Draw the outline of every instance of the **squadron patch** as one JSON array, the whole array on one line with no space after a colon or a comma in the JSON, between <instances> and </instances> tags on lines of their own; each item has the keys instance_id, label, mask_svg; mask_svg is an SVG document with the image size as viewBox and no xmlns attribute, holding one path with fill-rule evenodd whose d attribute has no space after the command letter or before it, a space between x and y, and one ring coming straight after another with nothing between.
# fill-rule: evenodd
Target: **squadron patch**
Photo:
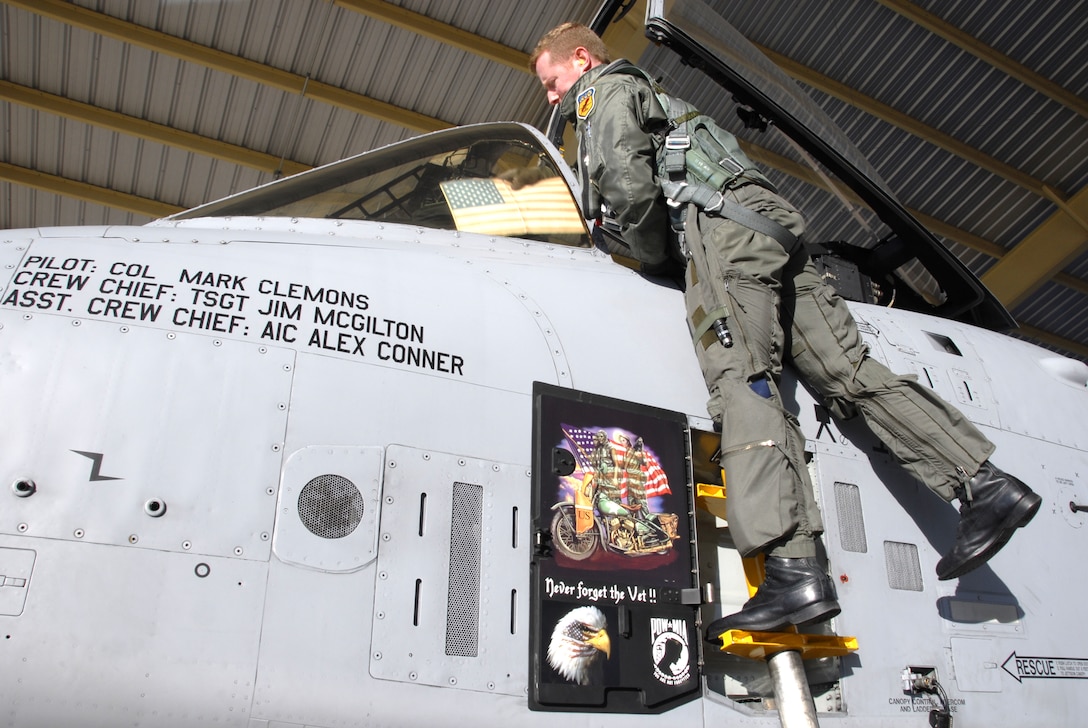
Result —
<instances>
[{"instance_id":1,"label":"squadron patch","mask_svg":"<svg viewBox=\"0 0 1088 728\"><path fill-rule=\"evenodd\" d=\"M595 87L590 87L579 94L577 98L577 114L578 118L583 119L587 118L594 106Z\"/></svg>"}]
</instances>

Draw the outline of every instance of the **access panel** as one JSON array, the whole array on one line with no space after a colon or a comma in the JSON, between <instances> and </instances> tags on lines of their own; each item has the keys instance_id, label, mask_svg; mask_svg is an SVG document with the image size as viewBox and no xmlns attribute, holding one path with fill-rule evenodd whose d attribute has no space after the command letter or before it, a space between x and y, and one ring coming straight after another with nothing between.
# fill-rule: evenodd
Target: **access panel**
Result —
<instances>
[{"instance_id":1,"label":"access panel","mask_svg":"<svg viewBox=\"0 0 1088 728\"><path fill-rule=\"evenodd\" d=\"M536 382L534 400L532 608L530 630L530 705L533 709L617 712L660 712L699 695L697 614L698 598L687 421L681 414Z\"/></svg>"}]
</instances>

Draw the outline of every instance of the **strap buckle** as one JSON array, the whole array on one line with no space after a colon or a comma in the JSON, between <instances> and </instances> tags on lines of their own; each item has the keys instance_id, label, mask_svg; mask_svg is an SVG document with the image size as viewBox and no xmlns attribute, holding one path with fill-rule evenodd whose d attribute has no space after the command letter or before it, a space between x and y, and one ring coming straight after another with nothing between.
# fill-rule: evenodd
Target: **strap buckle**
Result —
<instances>
[{"instance_id":1,"label":"strap buckle","mask_svg":"<svg viewBox=\"0 0 1088 728\"><path fill-rule=\"evenodd\" d=\"M679 134L674 131L666 137L663 154L664 170L669 177L678 179L684 175L686 170L686 153L691 145L689 136L685 134Z\"/></svg>"},{"instance_id":2,"label":"strap buckle","mask_svg":"<svg viewBox=\"0 0 1088 728\"><path fill-rule=\"evenodd\" d=\"M731 174L734 178L739 176L746 171L746 168L739 162L730 156L726 156L718 161L718 165Z\"/></svg>"},{"instance_id":3,"label":"strap buckle","mask_svg":"<svg viewBox=\"0 0 1088 728\"><path fill-rule=\"evenodd\" d=\"M668 150L688 150L691 146L690 137L685 134L670 133L665 140L665 148Z\"/></svg>"}]
</instances>

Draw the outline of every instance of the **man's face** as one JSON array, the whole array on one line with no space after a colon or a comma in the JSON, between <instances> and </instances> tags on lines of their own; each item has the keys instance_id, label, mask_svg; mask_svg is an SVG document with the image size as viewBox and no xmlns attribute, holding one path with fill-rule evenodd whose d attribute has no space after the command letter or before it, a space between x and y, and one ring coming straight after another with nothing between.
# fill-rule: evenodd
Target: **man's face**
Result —
<instances>
[{"instance_id":1,"label":"man's face","mask_svg":"<svg viewBox=\"0 0 1088 728\"><path fill-rule=\"evenodd\" d=\"M583 73L587 66L586 62L577 52L567 59L560 61L554 60L549 52L545 51L539 57L536 64L537 75L544 87L549 105L557 105L569 90Z\"/></svg>"}]
</instances>

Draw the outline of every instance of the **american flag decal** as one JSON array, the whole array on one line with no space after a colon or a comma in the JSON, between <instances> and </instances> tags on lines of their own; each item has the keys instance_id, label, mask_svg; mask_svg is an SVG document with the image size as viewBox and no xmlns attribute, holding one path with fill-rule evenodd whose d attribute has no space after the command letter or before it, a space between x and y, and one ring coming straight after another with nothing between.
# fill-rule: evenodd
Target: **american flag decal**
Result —
<instances>
[{"instance_id":1,"label":"american flag decal","mask_svg":"<svg viewBox=\"0 0 1088 728\"><path fill-rule=\"evenodd\" d=\"M491 179L459 179L456 184L442 185L449 206L453 210L490 205L501 205L506 202L496 185L495 181Z\"/></svg>"},{"instance_id":2,"label":"american flag decal","mask_svg":"<svg viewBox=\"0 0 1088 728\"><path fill-rule=\"evenodd\" d=\"M443 181L440 185L458 230L485 234L506 236L564 234L582 235L586 233L585 224L565 182L561 177L551 177L514 191L509 182L496 178L469 178Z\"/></svg>"}]
</instances>

